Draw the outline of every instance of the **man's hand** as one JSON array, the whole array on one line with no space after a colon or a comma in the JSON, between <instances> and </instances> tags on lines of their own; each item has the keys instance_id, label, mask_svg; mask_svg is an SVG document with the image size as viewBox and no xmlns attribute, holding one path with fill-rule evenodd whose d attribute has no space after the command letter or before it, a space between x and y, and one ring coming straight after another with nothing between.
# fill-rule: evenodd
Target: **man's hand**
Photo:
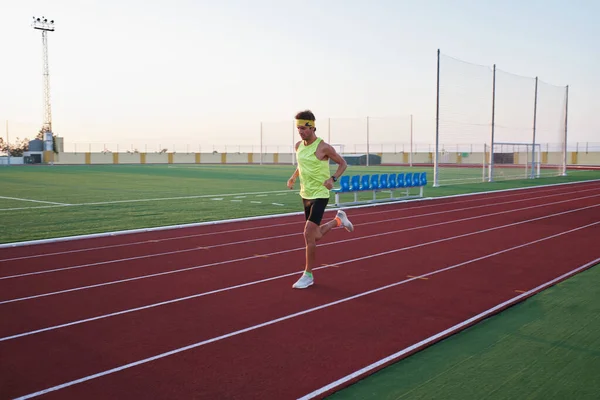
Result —
<instances>
[{"instance_id":1,"label":"man's hand","mask_svg":"<svg viewBox=\"0 0 600 400\"><path fill-rule=\"evenodd\" d=\"M329 190L333 189L334 183L332 178L329 178L322 184Z\"/></svg>"},{"instance_id":2,"label":"man's hand","mask_svg":"<svg viewBox=\"0 0 600 400\"><path fill-rule=\"evenodd\" d=\"M295 180L294 178L290 178L287 183L287 187L291 190L294 188Z\"/></svg>"}]
</instances>

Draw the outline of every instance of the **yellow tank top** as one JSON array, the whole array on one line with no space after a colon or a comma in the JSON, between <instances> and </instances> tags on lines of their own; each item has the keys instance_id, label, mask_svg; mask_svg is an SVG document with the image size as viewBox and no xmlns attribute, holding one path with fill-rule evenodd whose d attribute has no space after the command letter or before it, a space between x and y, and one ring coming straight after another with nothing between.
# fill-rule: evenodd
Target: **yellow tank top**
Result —
<instances>
[{"instance_id":1,"label":"yellow tank top","mask_svg":"<svg viewBox=\"0 0 600 400\"><path fill-rule=\"evenodd\" d=\"M305 146L303 141L300 142L297 151L297 155L300 183L301 183L300 196L305 199L330 198L329 190L323 184L330 176L329 160L320 160L316 157L315 153L319 144L323 139L317 138L312 144Z\"/></svg>"}]
</instances>

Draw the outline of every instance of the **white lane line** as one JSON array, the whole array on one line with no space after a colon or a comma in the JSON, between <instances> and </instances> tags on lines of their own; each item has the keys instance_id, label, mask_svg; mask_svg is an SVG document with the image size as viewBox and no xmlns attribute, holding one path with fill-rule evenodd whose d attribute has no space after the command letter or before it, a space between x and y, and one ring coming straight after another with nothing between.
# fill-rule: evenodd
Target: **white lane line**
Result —
<instances>
[{"instance_id":1,"label":"white lane line","mask_svg":"<svg viewBox=\"0 0 600 400\"><path fill-rule=\"evenodd\" d=\"M177 254L203 250L207 247L196 247L191 249L177 250L168 252L149 254L121 259L104 261L79 265L59 268L48 270L26 273L15 275L0 277L0 281L3 280L18 278L35 275L58 272L95 266L117 263L161 256Z\"/></svg>"},{"instance_id":2,"label":"white lane line","mask_svg":"<svg viewBox=\"0 0 600 400\"><path fill-rule=\"evenodd\" d=\"M321 395L354 379L387 364L421 348L428 346L477 322L491 316L504 309L521 301L528 297L548 288L582 271L600 263L600 257L596 259L570 271L556 278L546 282L534 288L515 297L497 305L447 329L429 337L371 364L348 375L299 398L298 400L309 400Z\"/></svg>"},{"instance_id":3,"label":"white lane line","mask_svg":"<svg viewBox=\"0 0 600 400\"><path fill-rule=\"evenodd\" d=\"M231 260L218 262L169 271L102 283L35 295L19 298L0 301L0 305L56 295L99 287L106 286L166 275L204 268L254 259L266 256L278 255L295 251L305 251L305 247L298 247L298 248L279 251L267 254L257 255ZM600 204L593 205L566 211L504 225L494 227L459 235L445 238L384 252L369 256L351 260L356 261L412 249L479 234L505 228L567 214L600 206ZM324 244L322 245L335 245L363 238L358 238ZM339 262L335 265L345 264L347 262Z\"/></svg>"},{"instance_id":4,"label":"white lane line","mask_svg":"<svg viewBox=\"0 0 600 400\"><path fill-rule=\"evenodd\" d=\"M147 240L136 242L111 245L90 247L72 250L24 256L16 257L0 260L0 264L2 262L19 260L35 258L84 252L131 246L136 245L142 245L150 243L156 243L166 241L194 238L206 236L210 236L248 231L273 227L277 228L282 226L295 225L302 223L302 221L298 222L276 224L246 228L228 230L216 232L210 232L198 234L179 236L155 240ZM272 236L275 238L279 236Z\"/></svg>"},{"instance_id":5,"label":"white lane line","mask_svg":"<svg viewBox=\"0 0 600 400\"><path fill-rule=\"evenodd\" d=\"M278 203L270 203L273 205L280 206L284 206L284 204Z\"/></svg>"},{"instance_id":6,"label":"white lane line","mask_svg":"<svg viewBox=\"0 0 600 400\"><path fill-rule=\"evenodd\" d=\"M61 204L59 205L38 206L32 207L20 207L6 208L0 209L0 212L5 211L12 211L33 210L48 209L53 208L64 207L77 206L77 204Z\"/></svg>"},{"instance_id":7,"label":"white lane line","mask_svg":"<svg viewBox=\"0 0 600 400\"><path fill-rule=\"evenodd\" d=\"M0 199L4 199L21 201L39 203L57 205L65 206L69 206L72 204L55 202L37 200L22 198L16 198L12 197L0 196Z\"/></svg>"},{"instance_id":8,"label":"white lane line","mask_svg":"<svg viewBox=\"0 0 600 400\"><path fill-rule=\"evenodd\" d=\"M73 207L84 206L107 205L133 203L142 202L163 201L180 200L206 198L211 198L220 196L227 197L241 195L254 195L266 193L265 195L276 194L276 193L287 192L287 190L282 190L278 191L256 192L225 194L199 195L195 196L166 197L162 198L131 199L127 200L122 200L99 202L91 202L71 204L45 202L53 205L47 206L25 207L0 209L0 211L11 211L31 209L37 209L59 207Z\"/></svg>"},{"instance_id":9,"label":"white lane line","mask_svg":"<svg viewBox=\"0 0 600 400\"><path fill-rule=\"evenodd\" d=\"M410 278L351 296L315 307L291 314L259 324L202 341L130 363L94 374L77 379L17 398L17 400L32 398L104 376L147 363L235 336L262 328L350 301L413 281L419 278ZM436 339L461 328L501 309L507 305L514 303L523 298L551 285L588 267L599 262L599 258L586 264L541 285L508 301L491 308L467 320L418 343L412 346L422 346ZM428 273L420 277L426 277L457 268L461 266L488 258L547 239L547 238L539 240L501 251ZM304 397L310 399L318 395L312 393ZM577 230L600 223L596 223L575 229ZM405 352L410 351L405 348ZM561 233L565 234L570 231Z\"/></svg>"},{"instance_id":10,"label":"white lane line","mask_svg":"<svg viewBox=\"0 0 600 400\"><path fill-rule=\"evenodd\" d=\"M66 327L85 323L152 308L197 298L250 286L292 276L296 275L303 271L296 271L294 272L280 275L255 281L245 283L188 296L169 300L134 308L111 313L58 325L22 333L0 338L0 342L41 333ZM558 237L599 224L600 221L538 239L533 241L493 253L491 256L493 256ZM334 267L376 257L383 253L372 255L342 261L338 263L321 266L313 269L318 270ZM414 280L426 278L429 275L447 270L445 268L422 275L412 277L401 282L409 282ZM452 267L458 267L490 257L490 254L457 264ZM402 251L406 248L392 250L395 251Z\"/></svg>"},{"instance_id":11,"label":"white lane line","mask_svg":"<svg viewBox=\"0 0 600 400\"><path fill-rule=\"evenodd\" d=\"M266 191L256 192L234 193L217 194L207 195L188 196L176 197L161 198L139 199L125 200L105 202L86 203L82 203L79 205L97 205L127 203L143 202L160 201L181 200L202 198L223 197L228 197L244 195L256 195L260 194L269 195L284 192L287 190L280 190L278 191Z\"/></svg>"}]
</instances>

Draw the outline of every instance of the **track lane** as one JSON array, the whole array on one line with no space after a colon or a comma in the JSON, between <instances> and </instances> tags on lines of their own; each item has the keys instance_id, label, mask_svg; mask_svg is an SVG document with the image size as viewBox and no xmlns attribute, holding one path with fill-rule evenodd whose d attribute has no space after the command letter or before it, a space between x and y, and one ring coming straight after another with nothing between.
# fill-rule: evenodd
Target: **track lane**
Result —
<instances>
[{"instance_id":1,"label":"track lane","mask_svg":"<svg viewBox=\"0 0 600 400\"><path fill-rule=\"evenodd\" d=\"M121 323L115 320L106 324L89 324L20 339L16 341L0 343L0 354L16 352L21 357L9 357L14 363L9 369L18 371L27 366L36 375L43 376L67 374L83 373L93 366L97 369L106 366L104 355L110 354L111 363L125 363L132 359L143 358L150 349L156 352L176 346L175 339L180 345L204 337L221 334L252 323L253 319L263 320L342 298L351 293L357 293L391 282L387 273L392 270L387 263L398 264L397 254L391 253L382 258L374 271L373 260L367 259L344 268L343 275L333 269L323 270L322 277L323 281L312 290L298 293L275 283L267 284L260 288L246 288L233 296L224 294L198 300L198 305L188 304L177 312L173 309L148 314L146 322L139 319L144 313L129 317ZM431 268L432 261L427 259L427 253L421 248L422 253L415 252L409 259L413 260L410 269L419 264ZM100 343L95 342L93 354L73 354L73 344L84 347L97 337L102 338ZM469 246L466 237L464 246L473 251L469 255L452 253L449 257L463 259L482 252L486 246ZM65 359L70 359L71 365L56 372L48 362ZM55 360L37 359L49 345L53 348ZM391 277L396 278L409 273L405 265L399 267ZM61 342L72 343L66 348L56 344ZM543 227L543 231L548 232L548 228L557 228L553 225ZM573 217L563 223L579 222ZM203 315L202 320L194 319L194 315ZM335 275L337 283L327 279ZM485 235L478 235L481 241L485 240ZM368 269L371 273L365 276L364 271ZM132 330L128 335L123 328ZM302 304L298 302L299 295L303 300ZM489 240L485 243L499 243Z\"/></svg>"},{"instance_id":2,"label":"track lane","mask_svg":"<svg viewBox=\"0 0 600 400\"><path fill-rule=\"evenodd\" d=\"M462 267L440 273L427 280L413 281L251 331L130 368L57 391L47 396L88 397L92 394L102 397L125 396L143 398L189 397L191 393L204 398L297 398L364 366L462 321L470 316L515 296L513 287L529 272L505 280L506 265L532 254L545 255L530 261L529 270L544 271L550 279L590 261L592 244L600 231L597 226L552 239L496 256L504 258L493 265L486 259L467 264L468 271ZM339 285L339 276L331 277L315 290L302 292L307 297L329 298L330 288ZM115 363L123 354L95 349L96 357L89 362L97 362L97 373L109 357ZM487 290L478 285L448 285L448 277L454 277L459 283L467 281L477 274ZM560 247L567 239L574 253L568 256ZM486 279L494 267L499 274L495 279ZM85 371L80 369L78 377L85 377ZM389 255L389 262L398 261ZM311 307L307 299L306 308Z\"/></svg>"}]
</instances>

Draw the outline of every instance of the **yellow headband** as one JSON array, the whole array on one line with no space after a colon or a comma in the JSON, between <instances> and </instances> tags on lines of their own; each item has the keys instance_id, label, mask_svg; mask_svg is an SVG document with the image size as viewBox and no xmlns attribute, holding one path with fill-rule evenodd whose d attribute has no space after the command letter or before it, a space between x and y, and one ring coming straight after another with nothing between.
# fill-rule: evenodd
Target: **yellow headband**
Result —
<instances>
[{"instance_id":1,"label":"yellow headband","mask_svg":"<svg viewBox=\"0 0 600 400\"><path fill-rule=\"evenodd\" d=\"M298 127L302 126L311 127L315 127L315 121L313 120L297 119L296 122L296 126Z\"/></svg>"}]
</instances>

